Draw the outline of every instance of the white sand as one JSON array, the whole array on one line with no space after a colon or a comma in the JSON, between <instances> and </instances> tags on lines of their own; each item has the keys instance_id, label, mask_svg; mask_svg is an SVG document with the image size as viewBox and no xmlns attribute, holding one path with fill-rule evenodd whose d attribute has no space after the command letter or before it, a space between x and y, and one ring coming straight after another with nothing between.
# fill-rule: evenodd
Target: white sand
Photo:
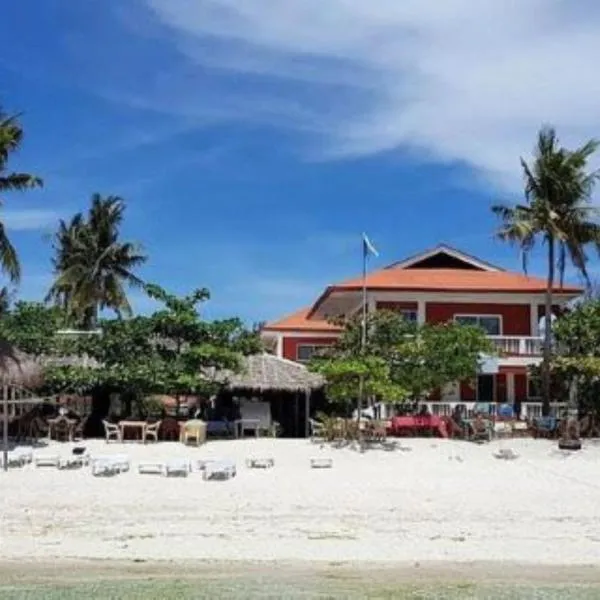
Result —
<instances>
[{"instance_id":1,"label":"white sand","mask_svg":"<svg viewBox=\"0 0 600 600\"><path fill-rule=\"evenodd\" d=\"M586 444L583 451L566 457L557 451L555 442L536 440L510 440L479 446L465 442L427 439L402 440L412 452L371 450L362 454L350 449L321 448L305 440L247 440L210 442L200 448L186 448L177 443L107 445L95 439L85 443L92 454L125 453L132 459L132 471L112 478L93 478L88 467L75 472L30 466L0 474L0 559L74 559L87 558L160 560L165 559L357 561L510 561L551 564L600 564L600 445ZM204 481L198 472L182 479L137 474L137 462L177 457L234 459L238 466L237 478L223 482ZM274 469L248 470L244 461L251 456L275 458ZM511 447L521 455L514 461L498 460L491 455L499 447ZM309 458L333 457L333 469L310 470ZM70 454L71 445L55 444L34 454Z\"/></svg>"}]
</instances>

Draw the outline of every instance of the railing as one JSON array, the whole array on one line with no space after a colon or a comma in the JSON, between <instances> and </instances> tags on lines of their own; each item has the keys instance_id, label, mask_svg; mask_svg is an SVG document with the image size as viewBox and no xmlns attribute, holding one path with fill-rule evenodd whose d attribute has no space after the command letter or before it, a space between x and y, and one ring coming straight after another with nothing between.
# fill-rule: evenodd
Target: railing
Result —
<instances>
[{"instance_id":1,"label":"railing","mask_svg":"<svg viewBox=\"0 0 600 600\"><path fill-rule=\"evenodd\" d=\"M503 336L487 336L494 344L499 352L506 355L538 356L542 356L543 337Z\"/></svg>"},{"instance_id":2,"label":"railing","mask_svg":"<svg viewBox=\"0 0 600 600\"><path fill-rule=\"evenodd\" d=\"M472 418L475 414L476 402L424 402L431 414L439 416L450 416L457 405L462 405L465 407L467 418ZM525 419L537 418L542 416L542 402L522 402L520 418ZM566 408L567 403L551 403L550 408L550 412L551 416L560 416ZM490 413L494 416L497 405L492 403L490 406Z\"/></svg>"}]
</instances>

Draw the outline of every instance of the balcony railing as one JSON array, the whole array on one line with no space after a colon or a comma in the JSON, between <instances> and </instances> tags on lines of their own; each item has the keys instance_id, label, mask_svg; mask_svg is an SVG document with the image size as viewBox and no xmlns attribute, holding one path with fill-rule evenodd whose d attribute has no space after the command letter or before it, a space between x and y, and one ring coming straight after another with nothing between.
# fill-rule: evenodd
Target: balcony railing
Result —
<instances>
[{"instance_id":1,"label":"balcony railing","mask_svg":"<svg viewBox=\"0 0 600 600\"><path fill-rule=\"evenodd\" d=\"M501 355L526 356L542 356L543 337L504 336L487 336L494 344Z\"/></svg>"}]
</instances>

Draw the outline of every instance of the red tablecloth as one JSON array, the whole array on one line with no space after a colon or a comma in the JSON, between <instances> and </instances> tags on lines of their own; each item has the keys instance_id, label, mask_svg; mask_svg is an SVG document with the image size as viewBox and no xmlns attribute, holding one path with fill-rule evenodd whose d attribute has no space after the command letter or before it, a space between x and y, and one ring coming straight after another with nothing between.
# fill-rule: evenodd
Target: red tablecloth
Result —
<instances>
[{"instance_id":1,"label":"red tablecloth","mask_svg":"<svg viewBox=\"0 0 600 600\"><path fill-rule=\"evenodd\" d=\"M427 416L415 415L417 416L406 416L392 417L390 430L391 429L392 433L396 433L403 429L413 430L428 429L432 431L437 431L441 437L448 437L446 424L441 417L433 415Z\"/></svg>"}]
</instances>

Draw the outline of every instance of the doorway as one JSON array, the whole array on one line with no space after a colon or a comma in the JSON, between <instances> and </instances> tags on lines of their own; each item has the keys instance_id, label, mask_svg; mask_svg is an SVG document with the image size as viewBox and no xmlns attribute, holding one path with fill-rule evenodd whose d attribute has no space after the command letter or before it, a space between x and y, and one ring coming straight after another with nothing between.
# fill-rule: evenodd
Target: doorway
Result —
<instances>
[{"instance_id":1,"label":"doorway","mask_svg":"<svg viewBox=\"0 0 600 600\"><path fill-rule=\"evenodd\" d=\"M491 374L479 374L477 380L477 402L482 403L491 403L495 401L495 376Z\"/></svg>"}]
</instances>

